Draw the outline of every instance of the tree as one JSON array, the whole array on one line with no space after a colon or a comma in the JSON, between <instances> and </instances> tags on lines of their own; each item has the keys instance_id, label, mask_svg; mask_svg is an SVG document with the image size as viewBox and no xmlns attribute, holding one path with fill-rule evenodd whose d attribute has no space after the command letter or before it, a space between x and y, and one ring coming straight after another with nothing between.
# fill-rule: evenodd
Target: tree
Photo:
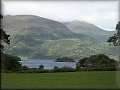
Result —
<instances>
[{"instance_id":1,"label":"tree","mask_svg":"<svg viewBox=\"0 0 120 90\"><path fill-rule=\"evenodd\" d=\"M109 40L108 38L107 42L112 43L113 43L114 46L120 46L120 20L116 26L117 33L115 34L114 35L114 36L109 37Z\"/></svg>"},{"instance_id":2,"label":"tree","mask_svg":"<svg viewBox=\"0 0 120 90\"><path fill-rule=\"evenodd\" d=\"M10 44L10 40L9 39L10 35L8 35L4 32L6 31L2 31L4 30L0 28L0 32L1 30L0 35L1 35L0 40L8 44ZM4 47L0 42L0 49L3 49ZM0 13L0 18L4 18L3 17Z\"/></svg>"},{"instance_id":3,"label":"tree","mask_svg":"<svg viewBox=\"0 0 120 90\"><path fill-rule=\"evenodd\" d=\"M37 69L42 70L44 69L44 66L43 65L39 65L39 68Z\"/></svg>"},{"instance_id":4,"label":"tree","mask_svg":"<svg viewBox=\"0 0 120 90\"><path fill-rule=\"evenodd\" d=\"M118 44L120 47L120 21L119 21L116 27L118 38Z\"/></svg>"},{"instance_id":5,"label":"tree","mask_svg":"<svg viewBox=\"0 0 120 90\"><path fill-rule=\"evenodd\" d=\"M22 60L19 58L19 57L6 54L2 53L1 54L1 68L3 71L6 70L13 71L17 71L21 70L21 63L18 62Z\"/></svg>"},{"instance_id":6,"label":"tree","mask_svg":"<svg viewBox=\"0 0 120 90\"><path fill-rule=\"evenodd\" d=\"M90 57L84 58L80 60L79 61L76 66L76 69L85 70L116 70L117 65L117 61L114 60L109 58L109 57L103 54L100 54L96 55L91 55Z\"/></svg>"},{"instance_id":7,"label":"tree","mask_svg":"<svg viewBox=\"0 0 120 90\"><path fill-rule=\"evenodd\" d=\"M114 46L117 46L118 44L118 35L117 34L113 34L115 35L108 38L110 39L106 40L108 41L106 42L113 43Z\"/></svg>"},{"instance_id":8,"label":"tree","mask_svg":"<svg viewBox=\"0 0 120 90\"><path fill-rule=\"evenodd\" d=\"M117 33L113 35L115 36L110 37L107 41L107 42L112 43L113 43L114 46L120 46L120 20L116 26L116 29ZM119 67L118 67L120 71L120 62L118 63L119 65ZM119 54L119 58L120 60L120 56Z\"/></svg>"},{"instance_id":9,"label":"tree","mask_svg":"<svg viewBox=\"0 0 120 90\"><path fill-rule=\"evenodd\" d=\"M1 52L1 69L4 70L17 71L21 70L21 64L18 62L22 60L18 57L6 54L2 53L2 50ZM0 36L0 41L5 43L10 44L10 40L9 39L10 35L7 35L5 31L2 30L4 29L0 29L0 33L1 37ZM0 49L1 51L4 47L0 42ZM0 13L0 17L2 20L3 17Z\"/></svg>"}]
</instances>

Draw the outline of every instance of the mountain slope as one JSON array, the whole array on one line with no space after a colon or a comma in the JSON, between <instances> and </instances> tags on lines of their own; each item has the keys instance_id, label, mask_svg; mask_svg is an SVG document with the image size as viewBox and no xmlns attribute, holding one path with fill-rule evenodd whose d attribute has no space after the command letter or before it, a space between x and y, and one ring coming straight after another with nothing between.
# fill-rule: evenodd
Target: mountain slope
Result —
<instances>
[{"instance_id":1,"label":"mountain slope","mask_svg":"<svg viewBox=\"0 0 120 90\"><path fill-rule=\"evenodd\" d=\"M35 53L32 54L34 55L28 58L37 58L35 57L41 58L41 55L43 59L45 57L49 58L53 58L55 59L59 57L63 57L65 56L70 57L75 59L79 59L82 58L80 59L87 57L91 55L100 54L104 54L110 57L111 58L113 58L117 60L118 59L119 49L118 47L114 47L114 46L112 47L110 46L106 43L99 43L87 42L83 40L78 39L73 39L75 38L71 39L64 39L54 40L50 40L46 41L42 44L41 45L38 50L37 49Z\"/></svg>"},{"instance_id":2,"label":"mountain slope","mask_svg":"<svg viewBox=\"0 0 120 90\"><path fill-rule=\"evenodd\" d=\"M33 36L33 34L35 38L43 40L47 40L50 39L55 40L59 39L68 38L77 37L75 38L88 37L82 34L78 34L74 33L68 29L65 25L57 21L52 20L36 16L30 15L17 15L15 16L5 16L3 20L3 24L4 22L3 26L4 30L11 34L12 34L11 37L14 34L14 36L19 34L20 35L25 35L30 36L28 35Z\"/></svg>"},{"instance_id":3,"label":"mountain slope","mask_svg":"<svg viewBox=\"0 0 120 90\"><path fill-rule=\"evenodd\" d=\"M85 22L82 21L82 22L75 20L75 21L64 23L70 30L76 33L80 33L94 38L100 41L105 41L106 42L109 37L114 35L115 33L115 31L108 31L101 29L98 27L92 24Z\"/></svg>"},{"instance_id":4,"label":"mountain slope","mask_svg":"<svg viewBox=\"0 0 120 90\"><path fill-rule=\"evenodd\" d=\"M83 58L91 55L96 54L102 53L107 55L113 58L117 59L117 53L116 49L114 52L114 47L111 47L107 44L106 44L99 42L95 39L90 37L83 34L77 34L71 31L63 24L57 21L52 20L36 16L28 15L18 15L16 16L4 16L3 23L3 29L9 34L10 34L11 43L10 45L6 45L4 52L12 55L16 55L21 57L22 58L47 58L45 59L53 58L53 59L64 56L68 56L74 58L74 59Z\"/></svg>"}]
</instances>

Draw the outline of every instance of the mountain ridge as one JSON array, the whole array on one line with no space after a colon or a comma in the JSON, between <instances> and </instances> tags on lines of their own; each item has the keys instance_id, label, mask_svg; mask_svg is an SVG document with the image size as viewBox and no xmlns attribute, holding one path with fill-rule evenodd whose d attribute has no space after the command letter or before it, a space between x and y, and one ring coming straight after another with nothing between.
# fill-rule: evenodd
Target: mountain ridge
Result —
<instances>
[{"instance_id":1,"label":"mountain ridge","mask_svg":"<svg viewBox=\"0 0 120 90\"><path fill-rule=\"evenodd\" d=\"M63 23L54 21L55 20L49 20L45 18L40 17L29 16L25 15L25 16L19 15L21 16L13 16L5 17L4 15L3 22L3 28L10 36L11 34L11 44L7 46L6 44L4 52L9 54L19 56L23 58L46 58L46 59L50 58L54 58L54 59L59 57L66 56L76 59L77 58L82 58L95 54L102 53L107 55L111 57L116 59L117 52L112 49L115 47L111 47L106 43L104 44L99 41L98 41L95 39L83 34L77 34L69 30Z\"/></svg>"},{"instance_id":2,"label":"mountain ridge","mask_svg":"<svg viewBox=\"0 0 120 90\"><path fill-rule=\"evenodd\" d=\"M105 41L103 42L107 41L108 38L116 33L116 31L107 31L102 29L97 26L96 26L93 24L83 21L78 21L74 20L76 21L72 21L70 22L64 23L70 30L76 33L80 33L91 37L95 38L100 41Z\"/></svg>"},{"instance_id":3,"label":"mountain ridge","mask_svg":"<svg viewBox=\"0 0 120 90\"><path fill-rule=\"evenodd\" d=\"M52 33L51 37L58 36L53 39L55 39L59 36L61 35L59 34L63 34L62 36L64 35L65 38L67 36L68 38L73 36L77 36L77 37L81 36L85 36L87 37L86 35L73 33L73 32L68 29L65 25L57 21L52 20L44 18L38 16L30 15L16 15L14 16L4 16L3 24L4 22L5 24L3 26L6 32L7 31L9 32L10 30L14 31L18 31L16 32L21 31L18 33L23 33L22 30L24 30L24 32L28 31L29 29L29 32L37 32L37 30L43 34L46 34L44 35L49 34L49 36L51 32ZM13 27L18 27L16 28ZM54 27L54 31L53 29ZM13 23L15 24L12 24ZM8 27L10 28L7 28ZM60 35L57 35L58 34ZM66 35L67 34L69 35Z\"/></svg>"}]
</instances>

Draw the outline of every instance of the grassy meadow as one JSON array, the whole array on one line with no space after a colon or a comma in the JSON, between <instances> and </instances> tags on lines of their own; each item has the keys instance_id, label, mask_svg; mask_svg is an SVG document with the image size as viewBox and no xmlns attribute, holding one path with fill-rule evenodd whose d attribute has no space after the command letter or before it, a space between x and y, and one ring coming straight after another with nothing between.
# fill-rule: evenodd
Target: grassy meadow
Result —
<instances>
[{"instance_id":1,"label":"grassy meadow","mask_svg":"<svg viewBox=\"0 0 120 90\"><path fill-rule=\"evenodd\" d=\"M88 88L88 89L92 88L103 89L101 88L108 89L117 89L117 72L115 71L89 71L87 72L69 72L53 73L2 73L1 76L1 83L2 89L34 89L63 89L74 89L72 88L76 89L83 88L85 89Z\"/></svg>"}]
</instances>

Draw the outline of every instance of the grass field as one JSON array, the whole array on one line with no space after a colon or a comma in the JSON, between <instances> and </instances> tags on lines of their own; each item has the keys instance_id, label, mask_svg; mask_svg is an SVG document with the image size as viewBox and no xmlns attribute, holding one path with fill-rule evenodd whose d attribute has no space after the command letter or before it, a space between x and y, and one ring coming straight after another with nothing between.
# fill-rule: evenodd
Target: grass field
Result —
<instances>
[{"instance_id":1,"label":"grass field","mask_svg":"<svg viewBox=\"0 0 120 90\"><path fill-rule=\"evenodd\" d=\"M71 89L88 88L88 89L93 88L99 89L100 88L113 89L118 88L117 85L117 72L113 71L92 71L90 72L69 72L53 73L2 73L1 76L1 85L3 89L21 89L26 89L24 88L31 89L42 89L44 88L49 89L53 88L58 89L67 89L65 88Z\"/></svg>"}]
</instances>

